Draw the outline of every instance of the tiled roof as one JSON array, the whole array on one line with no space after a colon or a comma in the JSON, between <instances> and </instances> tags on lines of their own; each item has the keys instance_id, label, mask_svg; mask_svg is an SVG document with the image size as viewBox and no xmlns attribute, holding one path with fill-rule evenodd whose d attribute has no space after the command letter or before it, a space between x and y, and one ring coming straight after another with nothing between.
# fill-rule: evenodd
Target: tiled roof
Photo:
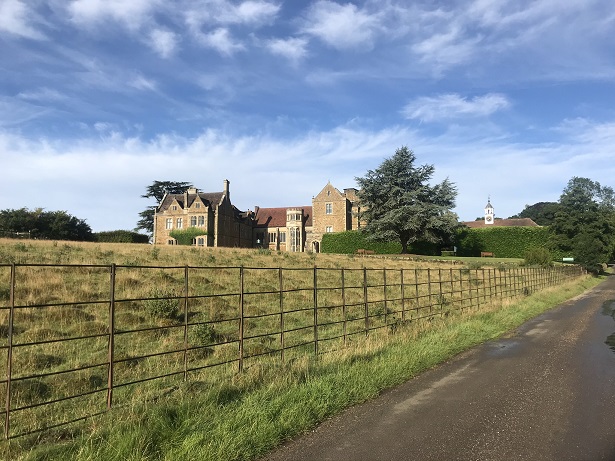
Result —
<instances>
[{"instance_id":1,"label":"tiled roof","mask_svg":"<svg viewBox=\"0 0 615 461\"><path fill-rule=\"evenodd\" d=\"M534 227L539 226L530 218L519 218L517 219L495 219L493 223L489 225L485 224L484 220L462 222L461 224L471 228L482 228L495 226L496 227Z\"/></svg>"},{"instance_id":2,"label":"tiled roof","mask_svg":"<svg viewBox=\"0 0 615 461\"><path fill-rule=\"evenodd\" d=\"M256 227L286 227L286 214L288 209L302 209L303 211L304 219L306 220L305 225L309 227L312 226L312 206L305 206L303 207L289 207L267 208L259 208L256 214Z\"/></svg>"}]
</instances>

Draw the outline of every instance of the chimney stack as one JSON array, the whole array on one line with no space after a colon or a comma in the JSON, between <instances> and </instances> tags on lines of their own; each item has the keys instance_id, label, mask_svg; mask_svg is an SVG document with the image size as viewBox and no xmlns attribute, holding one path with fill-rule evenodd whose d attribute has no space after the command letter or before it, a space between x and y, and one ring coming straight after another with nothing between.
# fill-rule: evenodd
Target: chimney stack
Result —
<instances>
[{"instance_id":1,"label":"chimney stack","mask_svg":"<svg viewBox=\"0 0 615 461\"><path fill-rule=\"evenodd\" d=\"M229 180L225 179L224 182L224 193L230 202L230 194L229 187L230 183Z\"/></svg>"}]
</instances>

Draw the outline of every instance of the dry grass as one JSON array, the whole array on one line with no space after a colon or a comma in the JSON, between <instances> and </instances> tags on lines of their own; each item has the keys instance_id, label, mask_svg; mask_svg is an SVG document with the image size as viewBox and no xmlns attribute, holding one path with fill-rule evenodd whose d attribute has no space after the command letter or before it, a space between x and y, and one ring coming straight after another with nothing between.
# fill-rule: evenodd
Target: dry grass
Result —
<instances>
[{"instance_id":1,"label":"dry grass","mask_svg":"<svg viewBox=\"0 0 615 461\"><path fill-rule=\"evenodd\" d=\"M345 351L347 345L377 328L389 332L422 318L448 318L500 295L516 292L534 276L517 268L513 271L501 266L484 270L463 268L458 262L378 257L273 252L268 250L220 249L120 244L65 243L0 239L0 264L16 263L12 349L10 436L18 435L107 410L109 368L111 275L114 271L113 405L129 407L175 391L184 380L206 386L239 379L236 374L240 362L247 369L260 366L262 356L272 356L289 361L302 360L308 354ZM0 344L8 352L10 266L0 266L0 324L3 333ZM56 437L71 437L72 427L56 431ZM8 361L1 361L0 376L8 375ZM0 395L7 395L7 382L0 383Z\"/></svg>"}]
</instances>

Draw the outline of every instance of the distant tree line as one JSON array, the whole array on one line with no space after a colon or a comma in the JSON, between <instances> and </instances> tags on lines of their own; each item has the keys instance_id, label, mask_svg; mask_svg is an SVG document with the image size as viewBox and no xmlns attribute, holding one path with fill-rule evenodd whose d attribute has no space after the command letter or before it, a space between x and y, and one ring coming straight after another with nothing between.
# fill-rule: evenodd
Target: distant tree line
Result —
<instances>
[{"instance_id":1,"label":"distant tree line","mask_svg":"<svg viewBox=\"0 0 615 461\"><path fill-rule=\"evenodd\" d=\"M105 231L95 233L85 221L69 214L65 211L46 211L41 208L30 210L26 208L0 210L0 236L9 238L22 237L45 240L59 240L128 243L148 243L149 236L132 231L124 230Z\"/></svg>"},{"instance_id":2,"label":"distant tree line","mask_svg":"<svg viewBox=\"0 0 615 461\"><path fill-rule=\"evenodd\" d=\"M30 210L26 208L19 209L10 209L0 210L0 235L9 237L19 233L28 233L30 238L59 240L90 241L94 241L94 235L90 226L83 220L71 215L65 211L46 211L41 208Z\"/></svg>"}]
</instances>

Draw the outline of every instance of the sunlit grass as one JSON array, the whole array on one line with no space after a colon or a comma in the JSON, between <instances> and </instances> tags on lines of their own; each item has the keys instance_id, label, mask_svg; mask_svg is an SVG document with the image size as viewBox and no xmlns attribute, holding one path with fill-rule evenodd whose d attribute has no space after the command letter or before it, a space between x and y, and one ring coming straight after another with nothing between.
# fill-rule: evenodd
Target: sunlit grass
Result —
<instances>
[{"instance_id":1,"label":"sunlit grass","mask_svg":"<svg viewBox=\"0 0 615 461\"><path fill-rule=\"evenodd\" d=\"M289 379L292 384L298 366L302 383L328 362L343 369L382 348L396 337L391 331L416 339L442 320L458 319L499 296L520 292L518 285L531 281L527 274L501 267L480 270L461 267L458 261L428 261L395 257L364 257L284 253L237 249L214 249L115 244L65 243L0 240L0 264L69 264L74 266L17 266L12 346L11 430L19 433L106 411L108 397L113 401L112 422L102 417L12 441L15 450L26 450L36 444L79 437L82 431L102 437L117 420L147 428L141 416L149 412L151 403L173 405L173 413L182 412L185 399L197 405L210 405L193 401L195 388L203 395L242 395L242 399L250 393ZM141 442L126 440L113 442L120 459L143 459L153 447L152 458L159 459L168 441ZM107 393L110 309L110 279L114 271L114 386L112 396ZM0 325L4 325L0 346L6 347L10 270L0 266ZM243 372L238 374L239 307L241 284L244 314ZM20 411L19 407L51 401L58 402ZM0 361L0 374L7 376L7 361ZM6 395L6 384L0 384L0 395ZM77 394L85 394L71 400L59 400ZM147 381L166 373L169 377ZM135 265L161 266L141 269ZM223 443L233 445L231 435ZM272 445L268 438L261 446ZM318 327L312 325L317 315Z\"/></svg>"}]
</instances>

